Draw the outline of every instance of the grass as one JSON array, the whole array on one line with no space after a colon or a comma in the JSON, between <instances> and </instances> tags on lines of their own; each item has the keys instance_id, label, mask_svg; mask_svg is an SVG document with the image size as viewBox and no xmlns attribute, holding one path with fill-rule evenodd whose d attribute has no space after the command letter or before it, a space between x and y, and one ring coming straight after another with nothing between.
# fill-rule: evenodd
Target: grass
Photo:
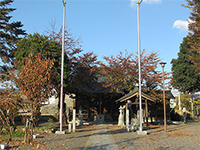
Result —
<instances>
[{"instance_id":1,"label":"grass","mask_svg":"<svg viewBox=\"0 0 200 150\"><path fill-rule=\"evenodd\" d=\"M47 129L45 130L52 129L57 129L55 127L47 126L44 126L40 127L36 127L33 129L40 130Z\"/></svg>"},{"instance_id":2,"label":"grass","mask_svg":"<svg viewBox=\"0 0 200 150\"><path fill-rule=\"evenodd\" d=\"M15 137L21 137L25 135L25 132L23 131L14 131L13 133L12 131L12 136ZM7 132L1 132L0 135L3 136L7 136L8 135L9 137L9 133Z\"/></svg>"},{"instance_id":3,"label":"grass","mask_svg":"<svg viewBox=\"0 0 200 150\"><path fill-rule=\"evenodd\" d=\"M21 138L24 137L25 133L24 128L25 130L25 126L17 126L17 130L12 132L12 138L15 139ZM0 131L0 142L4 142L7 141L7 140L10 136L8 132L7 131L3 129L4 130ZM39 133L44 130L53 130L57 128L48 126L43 126L41 127L37 127L33 128L34 132L35 133Z\"/></svg>"},{"instance_id":4,"label":"grass","mask_svg":"<svg viewBox=\"0 0 200 150\"><path fill-rule=\"evenodd\" d=\"M9 137L10 139L10 137L9 133L5 131L1 131L0 134L0 141L2 142L6 142ZM19 137L17 138L21 137L20 138L24 136L25 134L25 132L23 131L13 131L12 134L12 138L16 138Z\"/></svg>"}]
</instances>

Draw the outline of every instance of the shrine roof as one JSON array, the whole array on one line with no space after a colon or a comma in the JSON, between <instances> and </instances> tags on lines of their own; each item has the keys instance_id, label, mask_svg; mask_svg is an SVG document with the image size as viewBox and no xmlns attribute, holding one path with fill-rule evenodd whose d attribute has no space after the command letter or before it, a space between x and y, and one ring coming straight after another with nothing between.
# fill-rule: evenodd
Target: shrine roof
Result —
<instances>
[{"instance_id":1,"label":"shrine roof","mask_svg":"<svg viewBox=\"0 0 200 150\"><path fill-rule=\"evenodd\" d=\"M122 102L127 100L135 96L138 96L139 95L139 91L138 87L135 87L134 90L125 95L119 99L114 102ZM154 102L156 101L156 99L152 97L151 97L148 95L142 92L141 91L141 95L143 98L147 98L146 99L151 101Z\"/></svg>"}]
</instances>

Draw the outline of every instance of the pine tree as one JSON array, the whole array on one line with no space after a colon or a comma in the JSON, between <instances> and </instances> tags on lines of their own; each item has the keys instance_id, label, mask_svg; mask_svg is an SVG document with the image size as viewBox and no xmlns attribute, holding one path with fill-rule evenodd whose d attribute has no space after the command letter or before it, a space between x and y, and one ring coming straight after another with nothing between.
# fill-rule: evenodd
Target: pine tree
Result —
<instances>
[{"instance_id":1,"label":"pine tree","mask_svg":"<svg viewBox=\"0 0 200 150\"><path fill-rule=\"evenodd\" d=\"M17 9L6 7L9 5L14 1L12 0L4 0L0 2L0 51L1 55L0 56L1 60L5 63L12 63L14 55L13 57L14 52L16 49L16 44L18 40L19 40L21 35L25 35L25 31L20 28L23 26L21 22L19 21L14 22L10 22L10 18L11 20L12 16L8 15Z\"/></svg>"}]
</instances>

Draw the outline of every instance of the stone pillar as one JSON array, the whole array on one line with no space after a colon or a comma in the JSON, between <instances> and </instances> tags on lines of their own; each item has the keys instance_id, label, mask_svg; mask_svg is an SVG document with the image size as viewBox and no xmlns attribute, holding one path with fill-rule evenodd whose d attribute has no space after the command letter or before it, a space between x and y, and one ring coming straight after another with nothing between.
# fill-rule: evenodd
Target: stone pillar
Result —
<instances>
[{"instance_id":1,"label":"stone pillar","mask_svg":"<svg viewBox=\"0 0 200 150\"><path fill-rule=\"evenodd\" d=\"M71 123L69 123L68 126L68 132L71 132Z\"/></svg>"},{"instance_id":2,"label":"stone pillar","mask_svg":"<svg viewBox=\"0 0 200 150\"><path fill-rule=\"evenodd\" d=\"M126 126L128 132L129 130L129 111L130 110L126 109Z\"/></svg>"},{"instance_id":3,"label":"stone pillar","mask_svg":"<svg viewBox=\"0 0 200 150\"><path fill-rule=\"evenodd\" d=\"M73 121L72 119L73 125L73 132L75 132L76 122L76 109L73 109Z\"/></svg>"}]
</instances>

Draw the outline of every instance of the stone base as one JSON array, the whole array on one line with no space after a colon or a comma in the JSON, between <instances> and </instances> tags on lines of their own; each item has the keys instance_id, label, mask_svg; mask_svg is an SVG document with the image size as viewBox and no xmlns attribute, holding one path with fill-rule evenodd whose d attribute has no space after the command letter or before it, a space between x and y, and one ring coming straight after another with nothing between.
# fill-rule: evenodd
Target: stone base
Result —
<instances>
[{"instance_id":1,"label":"stone base","mask_svg":"<svg viewBox=\"0 0 200 150\"><path fill-rule=\"evenodd\" d=\"M139 135L147 135L147 131L142 131L138 130L137 133Z\"/></svg>"},{"instance_id":2,"label":"stone base","mask_svg":"<svg viewBox=\"0 0 200 150\"><path fill-rule=\"evenodd\" d=\"M55 134L65 134L65 131L56 131Z\"/></svg>"},{"instance_id":3,"label":"stone base","mask_svg":"<svg viewBox=\"0 0 200 150\"><path fill-rule=\"evenodd\" d=\"M89 123L83 123L84 126L89 126Z\"/></svg>"}]
</instances>

